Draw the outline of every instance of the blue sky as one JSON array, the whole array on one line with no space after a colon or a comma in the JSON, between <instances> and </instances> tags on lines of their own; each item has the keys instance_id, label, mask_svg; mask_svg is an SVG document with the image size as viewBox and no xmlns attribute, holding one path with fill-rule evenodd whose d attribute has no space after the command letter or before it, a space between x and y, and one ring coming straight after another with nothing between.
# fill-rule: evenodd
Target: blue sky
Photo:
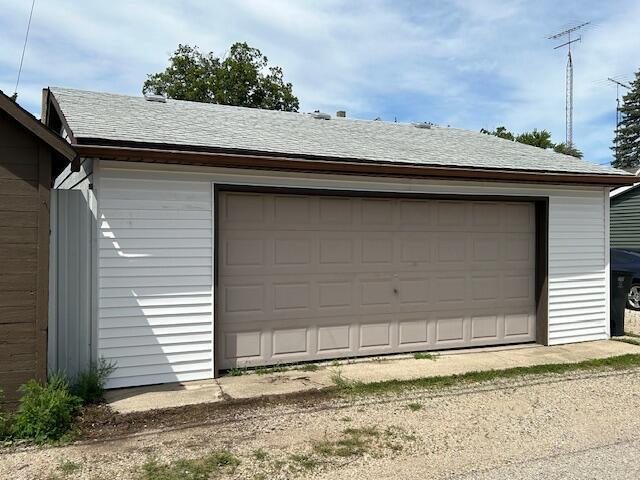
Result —
<instances>
[{"instance_id":1,"label":"blue sky","mask_svg":"<svg viewBox=\"0 0 640 480\"><path fill-rule=\"evenodd\" d=\"M505 125L514 132L536 128L550 130L556 142L564 141L564 71L567 53L552 48L555 44L545 37L570 25L589 20L593 22L574 51L575 75L574 141L590 162L603 163L610 161L615 113L615 87L606 84L606 77L624 75L630 80L640 65L640 1L510 1L506 0L430 1L345 1L261 0L211 1L37 0L19 91L19 102L35 114L39 114L41 89L47 86L62 86L139 95L146 74L161 71L178 43L192 44L222 56L234 41L245 41L262 50L272 63L282 66L287 80L292 82L304 112L318 109L332 113L344 108L350 117L405 121L426 121L474 130ZM31 0L0 0L0 90L13 93Z\"/></svg>"}]
</instances>

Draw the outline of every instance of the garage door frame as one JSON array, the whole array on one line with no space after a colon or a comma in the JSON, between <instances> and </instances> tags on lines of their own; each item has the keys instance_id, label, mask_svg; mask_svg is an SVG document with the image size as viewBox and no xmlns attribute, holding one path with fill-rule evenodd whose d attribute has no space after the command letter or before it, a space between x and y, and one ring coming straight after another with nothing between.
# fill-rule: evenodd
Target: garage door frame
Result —
<instances>
[{"instance_id":1,"label":"garage door frame","mask_svg":"<svg viewBox=\"0 0 640 480\"><path fill-rule=\"evenodd\" d=\"M548 346L548 238L549 198L540 196L489 195L445 194L352 190L294 187L278 187L213 183L212 188L213 210L213 288L213 322L214 376L218 377L221 370L218 368L220 351L218 344L221 337L222 322L215 321L221 317L219 311L219 260L219 195L224 192L238 192L272 194L330 196L369 198L376 198L471 201L501 202L520 202L533 203L535 208L535 277L534 281L536 321L536 343Z\"/></svg>"}]
</instances>

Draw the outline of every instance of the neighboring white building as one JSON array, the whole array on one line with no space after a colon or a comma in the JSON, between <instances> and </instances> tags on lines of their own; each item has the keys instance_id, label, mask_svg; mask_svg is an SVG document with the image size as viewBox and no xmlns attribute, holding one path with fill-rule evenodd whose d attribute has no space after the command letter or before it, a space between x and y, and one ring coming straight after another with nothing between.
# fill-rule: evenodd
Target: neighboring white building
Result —
<instances>
[{"instance_id":1,"label":"neighboring white building","mask_svg":"<svg viewBox=\"0 0 640 480\"><path fill-rule=\"evenodd\" d=\"M57 179L56 262L54 268L50 334L51 368L73 370L100 356L117 364L108 388L211 378L221 369L390 353L533 342L548 345L602 339L609 337L609 187L630 184L635 178L621 171L487 135L438 126L364 121L169 100L160 102L134 97L56 88L45 91L45 118L50 125L59 124L83 160Z\"/></svg>"}]
</instances>

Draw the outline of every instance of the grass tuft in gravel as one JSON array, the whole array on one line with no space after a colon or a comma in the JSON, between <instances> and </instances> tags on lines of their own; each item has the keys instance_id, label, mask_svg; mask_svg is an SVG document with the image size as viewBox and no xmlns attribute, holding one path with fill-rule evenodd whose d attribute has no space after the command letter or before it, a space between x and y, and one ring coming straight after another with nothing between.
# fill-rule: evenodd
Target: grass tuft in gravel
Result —
<instances>
[{"instance_id":1,"label":"grass tuft in gravel","mask_svg":"<svg viewBox=\"0 0 640 480\"><path fill-rule=\"evenodd\" d=\"M281 373L289 371L289 367L282 365L274 365L276 366L268 367L257 367L255 370L255 374L258 375L264 375L276 373Z\"/></svg>"},{"instance_id":2,"label":"grass tuft in gravel","mask_svg":"<svg viewBox=\"0 0 640 480\"><path fill-rule=\"evenodd\" d=\"M413 354L414 359L420 360L424 359L425 360L436 360L436 355L423 352L417 352Z\"/></svg>"},{"instance_id":3,"label":"grass tuft in gravel","mask_svg":"<svg viewBox=\"0 0 640 480\"><path fill-rule=\"evenodd\" d=\"M304 470L312 470L318 466L318 462L313 458L309 455L303 454L293 454L288 458L294 465Z\"/></svg>"},{"instance_id":4,"label":"grass tuft in gravel","mask_svg":"<svg viewBox=\"0 0 640 480\"><path fill-rule=\"evenodd\" d=\"M370 395L392 393L413 389L433 389L453 387L458 385L478 383L531 375L560 374L578 371L585 371L611 369L618 370L631 368L640 366L640 354L628 354L600 359L587 360L581 362L538 365L527 367L517 367L506 369L471 372L446 376L427 377L413 380L392 380L368 383L350 380L344 377L340 371L336 371L332 376L333 382L341 393L356 395ZM634 342L629 339L619 341Z\"/></svg>"},{"instance_id":5,"label":"grass tuft in gravel","mask_svg":"<svg viewBox=\"0 0 640 480\"><path fill-rule=\"evenodd\" d=\"M268 454L264 449L260 448L259 448L253 452L255 460L262 461L268 458Z\"/></svg>"},{"instance_id":6,"label":"grass tuft in gravel","mask_svg":"<svg viewBox=\"0 0 640 480\"><path fill-rule=\"evenodd\" d=\"M412 403L407 404L407 408L408 408L412 411L418 411L422 409L423 407L421 403L416 402L412 402Z\"/></svg>"},{"instance_id":7,"label":"grass tuft in gravel","mask_svg":"<svg viewBox=\"0 0 640 480\"><path fill-rule=\"evenodd\" d=\"M72 461L66 460L62 460L58 466L58 470L65 475L69 475L74 473L78 471L82 468L81 464Z\"/></svg>"},{"instance_id":8,"label":"grass tuft in gravel","mask_svg":"<svg viewBox=\"0 0 640 480\"><path fill-rule=\"evenodd\" d=\"M355 392L359 388L366 384L362 382L348 379L342 375L342 372L339 368L331 373L331 379L335 386L342 392Z\"/></svg>"},{"instance_id":9,"label":"grass tuft in gravel","mask_svg":"<svg viewBox=\"0 0 640 480\"><path fill-rule=\"evenodd\" d=\"M240 464L240 460L229 452L224 450L213 452L207 456L195 459L181 459L175 460L169 463L161 463L154 459L148 460L142 467L141 480L205 480L210 478L214 475L228 471L232 472Z\"/></svg>"},{"instance_id":10,"label":"grass tuft in gravel","mask_svg":"<svg viewBox=\"0 0 640 480\"><path fill-rule=\"evenodd\" d=\"M301 371L312 372L316 371L320 369L320 366L316 364L304 364L297 369Z\"/></svg>"},{"instance_id":11,"label":"grass tuft in gravel","mask_svg":"<svg viewBox=\"0 0 640 480\"><path fill-rule=\"evenodd\" d=\"M339 439L332 441L325 439L312 445L315 453L326 457L330 456L341 457L359 456L369 451L372 446L372 442L380 435L378 431L375 427L364 427L360 428L346 428Z\"/></svg>"}]
</instances>

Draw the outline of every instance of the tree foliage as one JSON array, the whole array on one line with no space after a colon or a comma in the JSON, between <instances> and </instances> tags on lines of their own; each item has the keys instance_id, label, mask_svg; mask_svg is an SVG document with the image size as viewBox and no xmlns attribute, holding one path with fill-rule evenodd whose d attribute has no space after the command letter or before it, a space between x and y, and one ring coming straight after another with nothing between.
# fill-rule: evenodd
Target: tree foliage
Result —
<instances>
[{"instance_id":1,"label":"tree foliage","mask_svg":"<svg viewBox=\"0 0 640 480\"><path fill-rule=\"evenodd\" d=\"M578 149L574 146L568 146L563 141L562 143L556 144L553 148L555 152L567 155L570 155L579 158L583 158L583 153Z\"/></svg>"},{"instance_id":2,"label":"tree foliage","mask_svg":"<svg viewBox=\"0 0 640 480\"><path fill-rule=\"evenodd\" d=\"M546 130L540 130L534 129L529 132L524 132L516 136L504 126L501 126L492 131L482 128L480 132L508 140L530 145L544 149L552 149L558 153L570 155L581 159L583 155L580 150L574 147L567 147L566 143L554 144L551 140L551 133Z\"/></svg>"},{"instance_id":3,"label":"tree foliage","mask_svg":"<svg viewBox=\"0 0 640 480\"><path fill-rule=\"evenodd\" d=\"M509 140L514 141L515 139L514 135L503 126L499 126L493 131L489 131L485 129L481 129L480 132L483 133L493 135L497 137Z\"/></svg>"},{"instance_id":4,"label":"tree foliage","mask_svg":"<svg viewBox=\"0 0 640 480\"><path fill-rule=\"evenodd\" d=\"M148 75L143 87L143 94L151 93L182 100L288 111L297 111L299 107L299 100L293 93L292 84L284 81L283 71L279 66L268 66L268 59L258 49L250 47L247 43L239 42L233 44L225 58L216 57L212 52L202 53L195 47L180 44L169 60L169 66L162 72Z\"/></svg>"},{"instance_id":5,"label":"tree foliage","mask_svg":"<svg viewBox=\"0 0 640 480\"><path fill-rule=\"evenodd\" d=\"M520 143L526 144L544 149L552 148L555 146L551 140L551 134L547 130L543 130L539 131L535 129L530 132L524 132L516 137L516 141Z\"/></svg>"},{"instance_id":6,"label":"tree foliage","mask_svg":"<svg viewBox=\"0 0 640 480\"><path fill-rule=\"evenodd\" d=\"M631 84L631 88L627 94L623 96L623 103L620 108L621 120L617 130L614 142L614 160L611 164L615 167L622 168L636 167L640 166L640 69L635 75L635 79Z\"/></svg>"}]
</instances>

